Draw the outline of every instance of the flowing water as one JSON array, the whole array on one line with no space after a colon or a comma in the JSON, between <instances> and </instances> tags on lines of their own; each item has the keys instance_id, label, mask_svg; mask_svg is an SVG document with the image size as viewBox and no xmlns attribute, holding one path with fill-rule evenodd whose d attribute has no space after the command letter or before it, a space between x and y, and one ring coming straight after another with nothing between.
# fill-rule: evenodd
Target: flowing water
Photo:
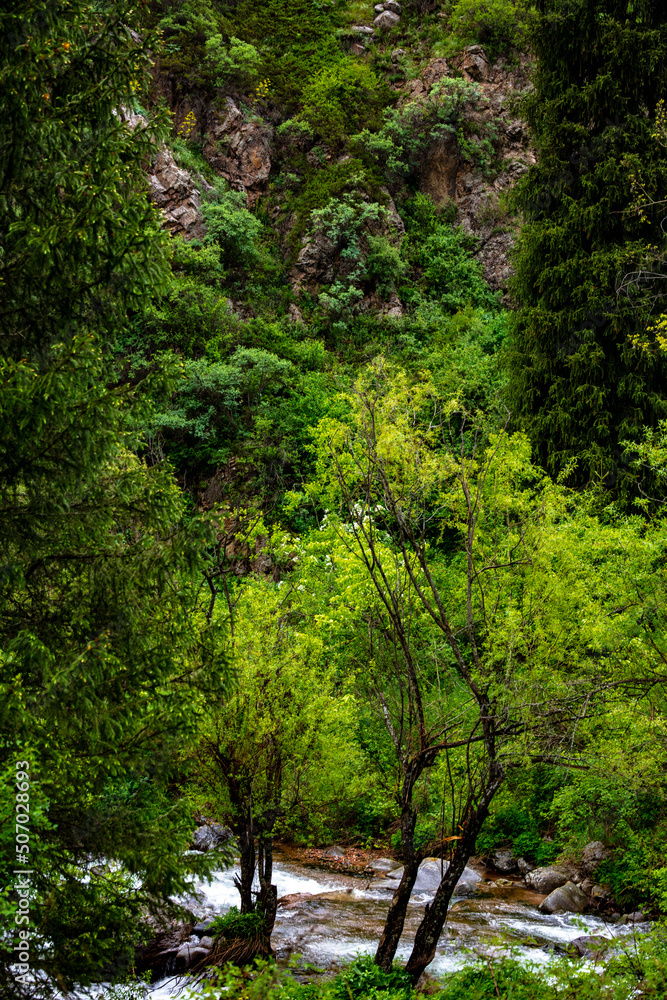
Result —
<instances>
[{"instance_id":1,"label":"flowing water","mask_svg":"<svg viewBox=\"0 0 667 1000\"><path fill-rule=\"evenodd\" d=\"M376 883L387 880L362 878L321 870L276 851L273 880L277 887L279 899L287 897L279 906L272 941L279 961L286 962L293 953L302 956L303 960L322 969L335 970L359 953L372 953L376 948L392 893L391 887L382 888ZM547 916L536 909L543 897L519 883L495 887L482 880L472 896L452 899L446 926L439 942L436 957L428 971L434 975L459 968L482 953L514 953L519 959L539 963L549 962L555 948L589 933L612 935L599 917L568 914ZM223 913L240 901L233 882L234 870L216 873L212 884L201 883L197 900L189 900L188 905L200 918ZM397 955L398 959L407 959L426 902L432 899L433 893L419 893L412 898ZM176 993L179 984L173 980L157 985L152 995L157 1000L165 1000Z\"/></svg>"}]
</instances>

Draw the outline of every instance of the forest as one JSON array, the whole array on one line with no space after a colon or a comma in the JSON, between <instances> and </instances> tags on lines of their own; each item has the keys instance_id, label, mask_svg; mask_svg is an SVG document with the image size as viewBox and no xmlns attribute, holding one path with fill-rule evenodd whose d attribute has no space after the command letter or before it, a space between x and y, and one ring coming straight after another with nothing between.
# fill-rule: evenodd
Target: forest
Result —
<instances>
[{"instance_id":1,"label":"forest","mask_svg":"<svg viewBox=\"0 0 667 1000\"><path fill-rule=\"evenodd\" d=\"M667 6L656 0L60 0L12 0L0 6L0 601L0 996L9 1000L170 1000L625 1000L667 996Z\"/></svg>"}]
</instances>

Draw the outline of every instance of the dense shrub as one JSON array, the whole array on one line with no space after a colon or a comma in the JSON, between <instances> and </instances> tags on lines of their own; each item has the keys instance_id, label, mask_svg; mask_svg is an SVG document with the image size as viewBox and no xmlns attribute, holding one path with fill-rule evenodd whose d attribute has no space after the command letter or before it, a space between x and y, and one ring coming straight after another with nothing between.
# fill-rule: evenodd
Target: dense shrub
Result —
<instances>
[{"instance_id":1,"label":"dense shrub","mask_svg":"<svg viewBox=\"0 0 667 1000\"><path fill-rule=\"evenodd\" d=\"M487 46L491 55L514 48L520 48L525 41L525 33L529 23L532 8L521 0L517 3L512 0L457 0L452 10L451 19L452 27L469 41L477 41Z\"/></svg>"}]
</instances>

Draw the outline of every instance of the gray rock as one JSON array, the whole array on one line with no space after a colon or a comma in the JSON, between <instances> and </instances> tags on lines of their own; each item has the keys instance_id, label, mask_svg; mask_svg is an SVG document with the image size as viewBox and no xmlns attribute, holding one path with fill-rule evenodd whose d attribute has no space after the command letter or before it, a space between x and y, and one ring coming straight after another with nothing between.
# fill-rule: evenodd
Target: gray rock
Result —
<instances>
[{"instance_id":1,"label":"gray rock","mask_svg":"<svg viewBox=\"0 0 667 1000\"><path fill-rule=\"evenodd\" d=\"M402 56L406 55L406 51L402 48L397 48L392 51L391 55L391 59L393 63L397 63Z\"/></svg>"},{"instance_id":2,"label":"gray rock","mask_svg":"<svg viewBox=\"0 0 667 1000\"><path fill-rule=\"evenodd\" d=\"M516 864L519 871L522 875L526 875L534 870L534 866L523 858L518 858Z\"/></svg>"},{"instance_id":3,"label":"gray rock","mask_svg":"<svg viewBox=\"0 0 667 1000\"><path fill-rule=\"evenodd\" d=\"M213 922L215 918L211 917L196 924L192 932L200 937L205 935L208 929Z\"/></svg>"},{"instance_id":4,"label":"gray rock","mask_svg":"<svg viewBox=\"0 0 667 1000\"><path fill-rule=\"evenodd\" d=\"M303 316L299 308L293 303L291 303L288 309L288 315L291 321L295 323L303 324L304 320Z\"/></svg>"},{"instance_id":5,"label":"gray rock","mask_svg":"<svg viewBox=\"0 0 667 1000\"><path fill-rule=\"evenodd\" d=\"M570 943L570 947L574 949L581 957L592 958L597 958L607 949L610 943L610 939L597 935L584 936L573 939Z\"/></svg>"},{"instance_id":6,"label":"gray rock","mask_svg":"<svg viewBox=\"0 0 667 1000\"><path fill-rule=\"evenodd\" d=\"M427 858L420 865L416 881L412 893L435 893L440 883L442 877L447 870L449 865L448 861L432 858ZM466 867L457 883L454 895L467 895L473 892L477 885L481 880L481 876L471 868ZM386 879L388 887L397 885L403 875L403 866L387 873Z\"/></svg>"},{"instance_id":7,"label":"gray rock","mask_svg":"<svg viewBox=\"0 0 667 1000\"><path fill-rule=\"evenodd\" d=\"M400 19L398 15L388 10L384 10L383 12L374 18L374 25L381 29L388 29L399 23Z\"/></svg>"},{"instance_id":8,"label":"gray rock","mask_svg":"<svg viewBox=\"0 0 667 1000\"><path fill-rule=\"evenodd\" d=\"M536 891L542 893L548 894L568 882L573 872L564 866L553 865L536 868L525 876L526 883Z\"/></svg>"},{"instance_id":9,"label":"gray rock","mask_svg":"<svg viewBox=\"0 0 667 1000\"><path fill-rule=\"evenodd\" d=\"M494 852L491 858L494 867L498 870L504 872L511 872L515 870L517 866L513 853L510 849L501 849Z\"/></svg>"},{"instance_id":10,"label":"gray rock","mask_svg":"<svg viewBox=\"0 0 667 1000\"><path fill-rule=\"evenodd\" d=\"M369 864L369 867L373 869L374 871L390 873L399 868L401 868L400 862L390 858L380 858L372 860Z\"/></svg>"},{"instance_id":11,"label":"gray rock","mask_svg":"<svg viewBox=\"0 0 667 1000\"><path fill-rule=\"evenodd\" d=\"M542 902L538 908L542 913L551 914L559 912L568 912L583 913L589 902L588 898L584 892L572 882L568 881L563 885L553 890Z\"/></svg>"},{"instance_id":12,"label":"gray rock","mask_svg":"<svg viewBox=\"0 0 667 1000\"><path fill-rule=\"evenodd\" d=\"M374 35L374 30L372 27L365 25L351 25L350 31L356 34L365 36L369 37Z\"/></svg>"},{"instance_id":13,"label":"gray rock","mask_svg":"<svg viewBox=\"0 0 667 1000\"><path fill-rule=\"evenodd\" d=\"M592 876L599 864L612 854L611 849L607 848L601 841L594 841L587 844L582 851L582 865L587 875Z\"/></svg>"},{"instance_id":14,"label":"gray rock","mask_svg":"<svg viewBox=\"0 0 667 1000\"><path fill-rule=\"evenodd\" d=\"M385 10L385 6L382 2L381 4L377 4L374 6L374 10L377 15Z\"/></svg>"},{"instance_id":15,"label":"gray rock","mask_svg":"<svg viewBox=\"0 0 667 1000\"><path fill-rule=\"evenodd\" d=\"M199 942L199 946L204 949L209 950L213 947L213 938L207 935L202 936Z\"/></svg>"},{"instance_id":16,"label":"gray rock","mask_svg":"<svg viewBox=\"0 0 667 1000\"><path fill-rule=\"evenodd\" d=\"M192 844L192 848L197 851L206 852L216 848L232 839L233 835L229 829L221 824L213 822L198 827L195 831Z\"/></svg>"},{"instance_id":17,"label":"gray rock","mask_svg":"<svg viewBox=\"0 0 667 1000\"><path fill-rule=\"evenodd\" d=\"M178 167L170 150L163 148L157 153L148 179L150 199L164 212L165 225L173 233L177 233L186 238L201 237L205 233L201 211L201 194L192 177L187 171Z\"/></svg>"},{"instance_id":18,"label":"gray rock","mask_svg":"<svg viewBox=\"0 0 667 1000\"><path fill-rule=\"evenodd\" d=\"M334 845L325 852L324 855L325 857L336 858L341 858L346 855L346 851L341 847L337 845Z\"/></svg>"},{"instance_id":19,"label":"gray rock","mask_svg":"<svg viewBox=\"0 0 667 1000\"><path fill-rule=\"evenodd\" d=\"M396 15L400 15L402 11L401 5L395 0L387 0L383 5L385 10L390 11L396 14Z\"/></svg>"}]
</instances>

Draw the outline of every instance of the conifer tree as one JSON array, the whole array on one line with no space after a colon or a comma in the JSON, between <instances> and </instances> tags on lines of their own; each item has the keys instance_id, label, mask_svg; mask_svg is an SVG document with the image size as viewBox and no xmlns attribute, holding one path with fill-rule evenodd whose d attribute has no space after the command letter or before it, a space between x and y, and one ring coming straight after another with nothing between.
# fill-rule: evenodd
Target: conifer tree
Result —
<instances>
[{"instance_id":1,"label":"conifer tree","mask_svg":"<svg viewBox=\"0 0 667 1000\"><path fill-rule=\"evenodd\" d=\"M149 387L118 384L110 354L115 335L166 278L169 246L146 194L144 171L160 134L159 121L130 120L131 109L147 87L151 38L141 39L127 27L133 17L128 4L89 5L79 0L24 1L0 11L0 56L3 114L0 123L0 506L0 802L1 914L7 931L0 946L0 991L4 997L44 995L114 974L109 962L129 957L144 920L189 883L183 853L193 829L186 802L169 797L173 750L191 729L205 700L220 689L222 671L207 661L193 594L207 540L205 524L183 528L183 501L170 469L141 462L139 431L149 405ZM45 977L35 983L9 968L17 961L15 869L30 871L30 969ZM173 383L179 363L156 360L150 378L154 385ZM18 804L28 817L18 850L13 819Z\"/></svg>"},{"instance_id":2,"label":"conifer tree","mask_svg":"<svg viewBox=\"0 0 667 1000\"><path fill-rule=\"evenodd\" d=\"M533 91L525 101L525 111L538 152L538 162L518 186L517 201L525 222L517 248L514 293L518 305L509 355L513 412L531 434L539 461L554 474L576 459L578 482L602 475L607 485L619 488L627 465L624 442L639 438L643 424L653 424L667 413L666 368L664 356L636 349L656 310L657 283L641 280L641 273L662 243L664 206L640 203L663 198L667 188L667 161L654 136L657 107L667 88L667 7L658 0L541 0L533 41L537 63ZM622 280L629 272L639 272L640 281L628 283Z\"/></svg>"}]
</instances>

